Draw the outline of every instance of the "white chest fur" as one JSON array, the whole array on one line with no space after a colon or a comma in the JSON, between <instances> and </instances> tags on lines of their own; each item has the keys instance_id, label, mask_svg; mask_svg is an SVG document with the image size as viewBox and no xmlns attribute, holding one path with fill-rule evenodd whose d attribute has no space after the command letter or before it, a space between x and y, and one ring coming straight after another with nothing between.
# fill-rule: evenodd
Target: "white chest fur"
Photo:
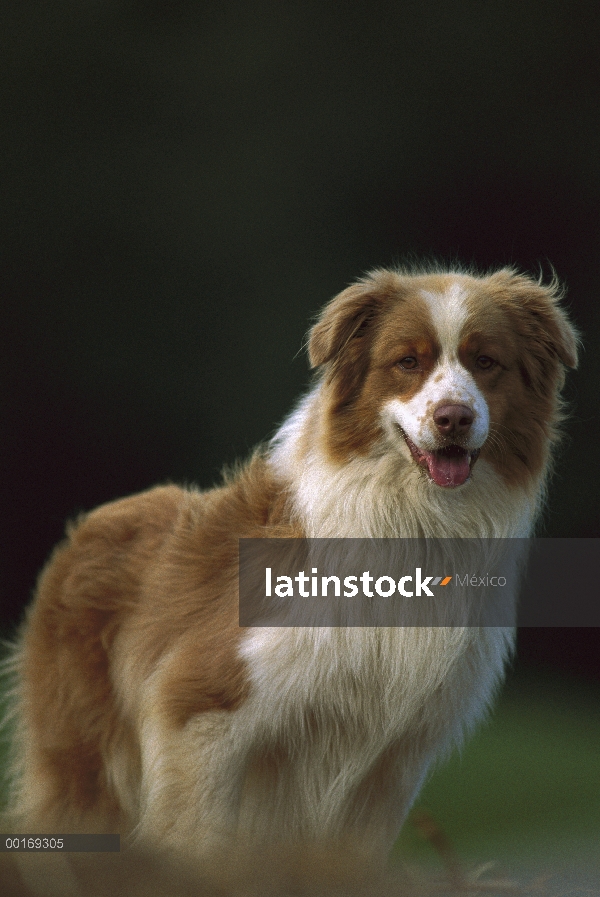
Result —
<instances>
[{"instance_id":1,"label":"white chest fur","mask_svg":"<svg viewBox=\"0 0 600 897\"><path fill-rule=\"evenodd\" d=\"M346 830L370 832L381 842L396 831L432 761L460 739L477 722L492 699L514 639L512 628L419 627L415 628L273 628L249 630L240 648L250 673L253 695L237 717L238 739L253 744L249 752L264 759L248 775L240 825L251 832L267 830L270 837L283 829L287 835L342 836ZM449 537L458 533L472 537L524 536L529 530L535 504L526 497L510 495L491 467L483 464L464 490L446 492L431 484L412 463L385 442L368 456L337 467L323 458L303 433L313 403L318 402L318 393L311 394L284 425L275 440L272 462L279 475L291 485L297 511L309 537Z\"/></svg>"}]
</instances>

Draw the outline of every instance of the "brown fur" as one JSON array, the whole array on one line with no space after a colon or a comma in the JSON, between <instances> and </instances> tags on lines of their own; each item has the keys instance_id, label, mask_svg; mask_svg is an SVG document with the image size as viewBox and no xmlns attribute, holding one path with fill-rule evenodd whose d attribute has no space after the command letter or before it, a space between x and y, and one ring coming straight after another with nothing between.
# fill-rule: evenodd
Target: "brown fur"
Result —
<instances>
[{"instance_id":1,"label":"brown fur","mask_svg":"<svg viewBox=\"0 0 600 897\"><path fill-rule=\"evenodd\" d=\"M355 454L366 455L382 434L378 413L385 399L398 395L406 400L418 392L439 354L431 320L427 309L415 290L403 288L386 277L374 284L370 292L360 297L365 306L365 314L357 317L355 305L358 301L355 288L350 288L331 304L321 322L314 330L309 348L312 365L321 364L325 355L318 352L313 343L319 346L331 315L339 321L352 314L361 322L358 329L349 337L340 335L335 358L325 376L328 403L326 448L333 461L342 463ZM404 378L399 374L397 363L403 356L418 354L423 363L423 370Z\"/></svg>"},{"instance_id":2,"label":"brown fur","mask_svg":"<svg viewBox=\"0 0 600 897\"><path fill-rule=\"evenodd\" d=\"M143 682L161 659L164 665L156 697L167 720L179 728L194 714L213 709L232 710L243 701L248 689L243 663L238 656L237 556L239 536L298 534L290 520L286 497L276 488L259 454L223 488L205 494L168 485L103 506L69 528L68 540L58 547L39 581L36 600L27 617L17 662L21 707L19 750L27 772L28 794L27 825L84 830L126 828L131 824L105 771L124 753L129 770L139 769L139 746L134 732Z\"/></svg>"}]
</instances>

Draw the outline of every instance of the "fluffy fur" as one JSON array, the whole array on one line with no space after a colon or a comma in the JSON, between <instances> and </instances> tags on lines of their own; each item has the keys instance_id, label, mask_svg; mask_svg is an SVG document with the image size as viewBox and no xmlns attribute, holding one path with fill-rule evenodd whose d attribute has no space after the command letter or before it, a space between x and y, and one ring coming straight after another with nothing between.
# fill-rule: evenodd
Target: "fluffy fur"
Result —
<instances>
[{"instance_id":1,"label":"fluffy fur","mask_svg":"<svg viewBox=\"0 0 600 897\"><path fill-rule=\"evenodd\" d=\"M354 842L375 853L389 849L431 764L477 722L493 697L513 642L513 630L462 628L319 628L239 629L237 615L238 538L243 537L513 537L530 535L541 504L560 415L559 398L565 367L576 365L576 336L560 306L556 282L547 286L507 269L483 278L457 272L411 273L379 269L344 291L325 308L309 336L309 358L317 373L314 387L267 446L217 488L206 492L166 486L101 507L71 527L43 573L14 655L17 731L11 812L14 824L27 831L122 831L144 842L198 855L237 837L257 846L275 841Z\"/></svg>"}]
</instances>

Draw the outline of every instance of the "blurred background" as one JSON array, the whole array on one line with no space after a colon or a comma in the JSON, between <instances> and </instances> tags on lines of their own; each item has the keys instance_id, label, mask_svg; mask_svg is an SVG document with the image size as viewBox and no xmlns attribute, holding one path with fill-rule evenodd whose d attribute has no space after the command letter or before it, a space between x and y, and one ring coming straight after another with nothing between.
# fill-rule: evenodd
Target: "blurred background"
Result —
<instances>
[{"instance_id":1,"label":"blurred background","mask_svg":"<svg viewBox=\"0 0 600 897\"><path fill-rule=\"evenodd\" d=\"M598 268L600 260L600 64L597 4L580 0L507 0L503 3L335 2L321 0L208 3L197 0L58 0L20 4L3 1L0 10L1 217L1 429L0 600L4 635L13 632L41 567L69 518L102 502L169 480L211 486L222 468L271 434L309 381L302 340L312 317L327 300L370 267L430 257L487 267L508 264L549 277L552 265L568 288L568 306L584 337L582 364L565 391L571 410L543 529L548 536L600 537L598 474L600 465ZM516 677L561 675L570 706L600 684L600 641L596 630L523 630ZM582 716L598 721L595 696Z\"/></svg>"}]
</instances>

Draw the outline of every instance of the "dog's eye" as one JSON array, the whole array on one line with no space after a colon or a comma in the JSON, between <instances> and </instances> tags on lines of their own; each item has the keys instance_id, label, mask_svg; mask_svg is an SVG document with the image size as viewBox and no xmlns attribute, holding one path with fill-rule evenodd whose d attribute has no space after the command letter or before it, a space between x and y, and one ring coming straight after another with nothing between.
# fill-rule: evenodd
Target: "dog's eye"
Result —
<instances>
[{"instance_id":1,"label":"dog's eye","mask_svg":"<svg viewBox=\"0 0 600 897\"><path fill-rule=\"evenodd\" d=\"M407 356L403 358L398 362L400 367L406 370L413 370L417 368L418 364L417 359L413 356Z\"/></svg>"},{"instance_id":2,"label":"dog's eye","mask_svg":"<svg viewBox=\"0 0 600 897\"><path fill-rule=\"evenodd\" d=\"M488 370L495 366L496 364L495 360L488 356L482 355L477 358L476 364L479 369L484 370Z\"/></svg>"}]
</instances>

